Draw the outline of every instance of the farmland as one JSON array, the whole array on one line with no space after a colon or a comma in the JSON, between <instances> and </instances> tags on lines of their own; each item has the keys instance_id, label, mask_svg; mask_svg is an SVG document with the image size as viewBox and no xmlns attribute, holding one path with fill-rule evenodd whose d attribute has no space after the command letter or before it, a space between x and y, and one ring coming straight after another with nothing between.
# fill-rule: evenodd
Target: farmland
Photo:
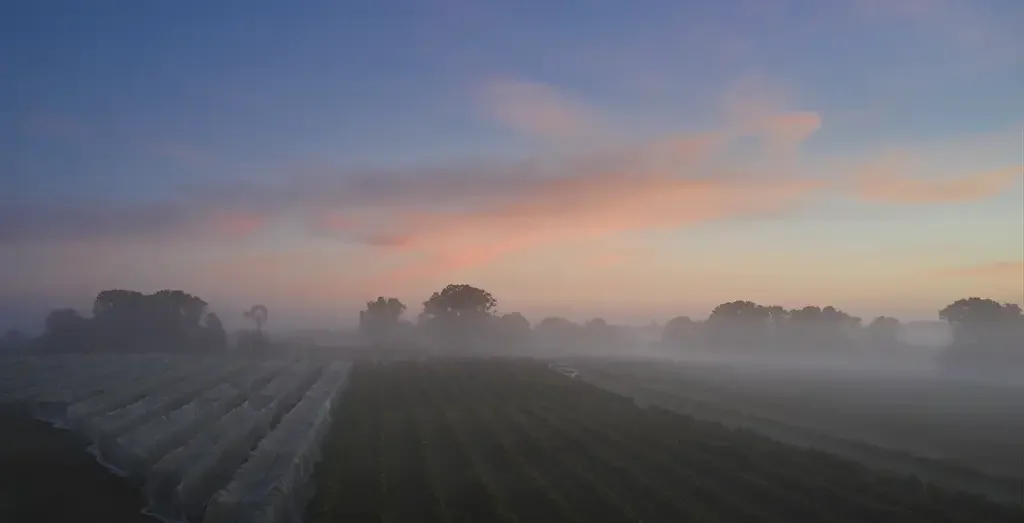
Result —
<instances>
[{"instance_id":1,"label":"farmland","mask_svg":"<svg viewBox=\"0 0 1024 523\"><path fill-rule=\"evenodd\" d=\"M71 514L92 514L105 521L150 521L139 509L167 520L213 523L375 521L398 522L873 521L1024 521L1024 508L926 484L909 477L882 473L823 452L786 445L746 430L679 414L671 401L636 394L643 402L611 391L630 381L605 379L600 387L588 382L598 375L594 366L561 365L530 359L388 356L361 356L352 364L327 351L296 351L272 355L58 355L9 358L0 364L0 398L10 412L24 411L69 430L56 431L26 417L7 414L5 431L0 515L38 514L43 521L75 521ZM605 377L637 370L606 362ZM80 450L78 440L88 442L92 457ZM44 500L67 499L60 507ZM119 475L104 474L100 464Z\"/></svg>"},{"instance_id":2,"label":"farmland","mask_svg":"<svg viewBox=\"0 0 1024 523\"><path fill-rule=\"evenodd\" d=\"M333 400L343 388L348 376L349 363L295 353L271 357L168 355L87 355L31 356L7 360L0 367L0 400L87 438L96 460L137 486L139 496L117 495L130 506L145 500L146 512L165 519L216 522L279 521L303 504L305 489L325 431L331 426L330 412ZM72 470L74 452L65 452L71 461L51 462L51 471ZM84 478L91 472L80 466L74 470ZM42 437L62 438L57 435L38 429Z\"/></svg>"},{"instance_id":3,"label":"farmland","mask_svg":"<svg viewBox=\"0 0 1024 523\"><path fill-rule=\"evenodd\" d=\"M747 426L781 428L786 427L927 457L960 463L991 475L1024 479L1024 418L1020 414L1024 400L1024 386L1018 384L941 378L925 373L886 373L831 369L804 369L734 364L577 359L574 363L585 379L630 395L656 395L662 404L672 403L677 410ZM1015 499L1019 499L1019 486L1013 487Z\"/></svg>"},{"instance_id":4,"label":"farmland","mask_svg":"<svg viewBox=\"0 0 1024 523\"><path fill-rule=\"evenodd\" d=\"M933 488L913 479L882 474L824 453L785 445L747 431L682 416L660 408L639 408L632 400L559 373L538 362L519 360L430 360L357 363L347 391L335 409L336 425L328 436L314 478L316 493L307 510L307 522L354 521L421 521L426 522L541 521L1022 521L1024 514L1019 507L993 504L979 497Z\"/></svg>"}]
</instances>

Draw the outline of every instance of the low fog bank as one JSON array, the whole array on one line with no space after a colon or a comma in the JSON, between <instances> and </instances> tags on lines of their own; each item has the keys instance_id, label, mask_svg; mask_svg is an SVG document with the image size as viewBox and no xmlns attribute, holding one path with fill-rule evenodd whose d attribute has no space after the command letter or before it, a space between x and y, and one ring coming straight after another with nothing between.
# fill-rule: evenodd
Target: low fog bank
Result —
<instances>
[{"instance_id":1,"label":"low fog bank","mask_svg":"<svg viewBox=\"0 0 1024 523\"><path fill-rule=\"evenodd\" d=\"M1019 306L978 298L962 298L935 312L940 321L903 323L894 318L881 316L866 322L832 306L810 306L794 309L745 301L726 302L714 308L704 321L678 316L663 324L624 327L597 317L580 324L561 317L548 317L534 323L518 312L498 313L498 300L485 290L466 284L452 284L431 295L412 318L407 305L395 297L379 297L366 303L355 330L327 329L268 334L267 327L274 325L270 307L262 304L228 313L249 323L250 328L228 334L220 317L199 297L176 289L147 294L128 290L104 290L96 296L89 315L70 308L53 310L46 316L44 332L34 338L13 330L4 337L2 350L52 352L206 352L226 350L286 350L303 346L352 347L399 355L418 354L500 355L557 358L576 356L612 358L649 358L822 372L893 374L931 374L951 379L1019 381L1024 373L1024 317Z\"/></svg>"}]
</instances>

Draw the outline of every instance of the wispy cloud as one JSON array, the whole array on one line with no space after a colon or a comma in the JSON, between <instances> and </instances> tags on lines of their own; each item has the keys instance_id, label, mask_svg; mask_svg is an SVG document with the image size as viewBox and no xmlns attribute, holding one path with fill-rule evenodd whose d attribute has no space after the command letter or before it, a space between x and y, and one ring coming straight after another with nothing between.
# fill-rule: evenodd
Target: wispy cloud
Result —
<instances>
[{"instance_id":1,"label":"wispy cloud","mask_svg":"<svg viewBox=\"0 0 1024 523\"><path fill-rule=\"evenodd\" d=\"M517 161L461 162L391 171L356 172L328 169L285 172L275 182L220 181L187 187L178 197L161 203L57 202L44 206L0 209L0 243L52 242L70 239L99 238L139 241L200 238L247 238L277 224L301 227L303 232L399 254L416 252L416 263L382 271L378 277L395 280L426 278L491 262L508 254L581 238L597 238L630 231L683 228L712 221L785 213L801 205L823 188L833 183L859 199L897 204L952 203L983 199L1006 189L1019 176L1020 168L940 181L913 178L914 170L887 157L836 178L802 176L798 150L822 125L822 117L815 111L790 109L786 90L755 79L724 95L721 124L697 133L670 133L638 141L619 138L597 152L566 152ZM497 88L496 105L500 123L533 135L559 140L610 126L573 96L543 85L506 81ZM737 161L730 146L738 140L752 137L760 144L753 158ZM203 161L205 156L171 146L163 151L189 161Z\"/></svg>"},{"instance_id":2,"label":"wispy cloud","mask_svg":"<svg viewBox=\"0 0 1024 523\"><path fill-rule=\"evenodd\" d=\"M909 24L915 29L931 35L965 51L991 65L1021 62L1024 57L1021 53L1024 40L1018 29L1024 18L1024 8L1009 9L1003 9L999 18L995 18L987 11L982 2L967 0L851 0L850 4L855 15L878 21L895 21ZM1009 8L1012 2L1001 7Z\"/></svg>"},{"instance_id":3,"label":"wispy cloud","mask_svg":"<svg viewBox=\"0 0 1024 523\"><path fill-rule=\"evenodd\" d=\"M587 138L598 136L605 131L604 124L597 114L580 101L553 86L541 83L509 79L498 79L487 82L483 85L479 94L479 101L483 110L500 123L528 136L551 140L563 140Z\"/></svg>"},{"instance_id":4,"label":"wispy cloud","mask_svg":"<svg viewBox=\"0 0 1024 523\"><path fill-rule=\"evenodd\" d=\"M943 269L942 272L947 275L974 278L1008 279L1016 281L1017 283L1024 284L1024 261L999 261L987 263ZM1020 291L1024 291L1023 287Z\"/></svg>"},{"instance_id":5,"label":"wispy cloud","mask_svg":"<svg viewBox=\"0 0 1024 523\"><path fill-rule=\"evenodd\" d=\"M859 171L854 180L853 192L857 197L867 201L895 204L944 204L974 202L995 196L1007 190L1015 183L1024 178L1024 164L988 171L968 174L962 177L945 179L931 179L923 177L913 177L907 172L914 173L900 160L884 159Z\"/></svg>"}]
</instances>

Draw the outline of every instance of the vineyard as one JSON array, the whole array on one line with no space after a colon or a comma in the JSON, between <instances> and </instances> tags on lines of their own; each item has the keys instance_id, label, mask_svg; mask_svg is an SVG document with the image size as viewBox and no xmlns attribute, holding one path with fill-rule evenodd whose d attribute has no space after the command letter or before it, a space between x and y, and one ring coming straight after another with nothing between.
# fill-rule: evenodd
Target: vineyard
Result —
<instances>
[{"instance_id":1,"label":"vineyard","mask_svg":"<svg viewBox=\"0 0 1024 523\"><path fill-rule=\"evenodd\" d=\"M911 478L886 475L824 453L787 446L749 432L686 417L658 408L639 408L633 401L569 377L539 362L504 360L427 360L419 361L358 363L335 414L339 422L328 436L315 474L316 493L307 510L307 522L538 522L547 521L590 522L781 521L933 522L1024 521L1024 511L1017 507L992 503L980 497L937 489Z\"/></svg>"}]
</instances>

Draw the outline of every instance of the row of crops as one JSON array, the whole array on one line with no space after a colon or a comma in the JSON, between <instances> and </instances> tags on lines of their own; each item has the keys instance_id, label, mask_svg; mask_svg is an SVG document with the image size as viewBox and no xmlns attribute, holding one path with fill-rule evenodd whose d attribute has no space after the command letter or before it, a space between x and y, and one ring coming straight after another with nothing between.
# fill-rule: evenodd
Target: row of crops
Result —
<instances>
[{"instance_id":1,"label":"row of crops","mask_svg":"<svg viewBox=\"0 0 1024 523\"><path fill-rule=\"evenodd\" d=\"M1013 405L1020 393L982 396L976 387L959 389L960 396L975 396L968 405L962 397L960 407L937 412L935 405L908 398L890 383L888 400L867 400L860 398L870 393L860 391L873 382L844 382L849 391L837 396L819 383L801 389L780 381L770 382L752 373L744 384L737 378L716 378L710 371L698 376L700 370L647 362L611 362L588 359L575 362L581 379L615 392L681 413L718 421L731 426L743 426L778 440L841 455L881 469L915 476L949 488L974 492L1000 502L1024 504L1024 436L1024 429ZM880 445L861 437L866 433L898 436L913 446ZM944 442L949 453L939 454L943 459L923 456L927 447ZM986 463L1001 462L995 470L978 468L981 462L959 459L970 455L987 457ZM822 421L839 419L848 417L838 428ZM810 382L805 376L795 375L792 381L802 378ZM945 399L955 395L943 390Z\"/></svg>"},{"instance_id":2,"label":"row of crops","mask_svg":"<svg viewBox=\"0 0 1024 523\"><path fill-rule=\"evenodd\" d=\"M305 356L253 359L227 355L95 355L32 356L5 359L0 366L0 402L23 405L37 416L86 435L98 460L115 472L132 478L145 492L150 513L166 521L201 521L217 523L301 521L302 508L311 495L309 481L324 436L331 426L332 404L349 379L349 363Z\"/></svg>"},{"instance_id":3,"label":"row of crops","mask_svg":"<svg viewBox=\"0 0 1024 523\"><path fill-rule=\"evenodd\" d=\"M525 361L469 359L358 363L334 415L345 421L331 429L315 472L316 493L305 514L308 522L541 522L545 521L610 522L763 521L1024 522L1024 511L1018 506L996 504L977 496L938 489L914 479L883 474L828 454L785 445L755 434L653 408L640 408L631 400L561 374L540 363Z\"/></svg>"}]
</instances>

